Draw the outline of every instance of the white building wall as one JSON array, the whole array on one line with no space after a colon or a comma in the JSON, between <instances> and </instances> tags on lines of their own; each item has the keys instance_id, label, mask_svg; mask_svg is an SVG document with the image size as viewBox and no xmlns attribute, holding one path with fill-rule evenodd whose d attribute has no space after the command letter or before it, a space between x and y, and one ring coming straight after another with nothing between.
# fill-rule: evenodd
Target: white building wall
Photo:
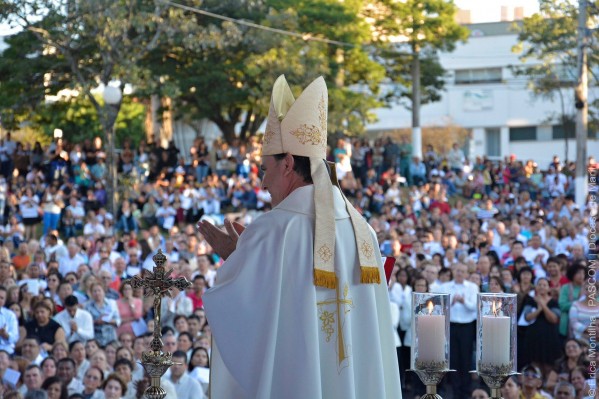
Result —
<instances>
[{"instance_id":1,"label":"white building wall","mask_svg":"<svg viewBox=\"0 0 599 399\"><path fill-rule=\"evenodd\" d=\"M517 44L517 36L508 30L512 22L469 25L472 34L467 43L458 45L453 53L440 55L440 61L448 73L446 88L439 103L422 105L421 110L421 123L423 127L434 125L455 124L472 130L473 150L471 157L486 155L486 135L485 128L500 128L500 152L502 157L514 154L520 159L534 158L540 165L548 164L554 154L564 160L565 152L564 140L552 140L552 124L558 124L550 119L561 114L561 104L558 98L554 101L534 97L528 88L526 78L513 76L509 65L522 65L516 53L512 52L512 47ZM402 128L409 128L411 124L411 112L397 105L390 108L376 109L378 121L367 126L367 130L380 131ZM498 83L470 84L455 84L455 71L466 69L493 68L501 68L502 81ZM509 141L509 127L537 126L537 141ZM563 91L565 110L573 110L574 92ZM588 140L587 154L599 154L599 140ZM589 92L589 102L599 96L598 87L590 87ZM575 160L575 141L571 138L568 159Z\"/></svg>"}]
</instances>

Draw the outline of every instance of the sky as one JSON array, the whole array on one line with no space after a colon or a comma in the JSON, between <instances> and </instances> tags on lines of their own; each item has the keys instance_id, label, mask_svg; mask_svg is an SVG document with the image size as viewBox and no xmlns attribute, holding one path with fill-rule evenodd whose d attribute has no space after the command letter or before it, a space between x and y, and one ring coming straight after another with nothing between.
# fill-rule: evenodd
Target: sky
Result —
<instances>
[{"instance_id":1,"label":"sky","mask_svg":"<svg viewBox=\"0 0 599 399\"><path fill-rule=\"evenodd\" d=\"M472 23L499 21L501 16L501 7L506 6L510 7L509 15L513 15L513 8L517 6L524 6L524 15L528 16L538 11L538 0L454 0L454 2L459 8L472 11L471 12ZM0 24L0 36L10 35L16 31L11 29L5 24Z\"/></svg>"}]
</instances>

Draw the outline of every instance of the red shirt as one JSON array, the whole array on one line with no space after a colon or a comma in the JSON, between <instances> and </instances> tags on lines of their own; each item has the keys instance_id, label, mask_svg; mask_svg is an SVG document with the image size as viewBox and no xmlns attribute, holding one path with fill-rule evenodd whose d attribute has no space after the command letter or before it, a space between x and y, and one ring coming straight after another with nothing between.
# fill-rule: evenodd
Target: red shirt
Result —
<instances>
[{"instance_id":1,"label":"red shirt","mask_svg":"<svg viewBox=\"0 0 599 399\"><path fill-rule=\"evenodd\" d=\"M188 296L192 301L193 306L193 310L200 309L204 308L203 307L203 301L200 295L199 297L194 293L196 292L190 292L188 295Z\"/></svg>"}]
</instances>

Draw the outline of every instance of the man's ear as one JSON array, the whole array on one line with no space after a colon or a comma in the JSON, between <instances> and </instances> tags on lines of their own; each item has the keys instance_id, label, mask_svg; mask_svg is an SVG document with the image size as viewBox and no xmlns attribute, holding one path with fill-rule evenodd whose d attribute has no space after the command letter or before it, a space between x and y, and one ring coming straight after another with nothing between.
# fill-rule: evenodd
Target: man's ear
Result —
<instances>
[{"instance_id":1,"label":"man's ear","mask_svg":"<svg viewBox=\"0 0 599 399\"><path fill-rule=\"evenodd\" d=\"M285 175L287 175L293 171L294 163L294 158L292 154L288 153L287 152L284 160L285 164Z\"/></svg>"}]
</instances>

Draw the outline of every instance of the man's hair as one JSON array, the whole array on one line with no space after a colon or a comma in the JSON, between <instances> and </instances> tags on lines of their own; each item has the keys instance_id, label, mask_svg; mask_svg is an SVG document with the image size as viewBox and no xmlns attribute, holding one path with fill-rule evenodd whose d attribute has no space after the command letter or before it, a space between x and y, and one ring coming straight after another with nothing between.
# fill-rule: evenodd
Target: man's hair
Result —
<instances>
[{"instance_id":1,"label":"man's hair","mask_svg":"<svg viewBox=\"0 0 599 399\"><path fill-rule=\"evenodd\" d=\"M133 371L133 366L132 362L125 358L121 358L117 360L114 365L114 369L121 365L125 365L125 366L129 367L130 370Z\"/></svg>"},{"instance_id":2,"label":"man's hair","mask_svg":"<svg viewBox=\"0 0 599 399\"><path fill-rule=\"evenodd\" d=\"M7 288L3 285L0 285L0 291L2 291L7 292Z\"/></svg>"},{"instance_id":3,"label":"man's hair","mask_svg":"<svg viewBox=\"0 0 599 399\"><path fill-rule=\"evenodd\" d=\"M173 352L172 357L175 358L175 357L179 358L183 358L185 363L187 362L187 356L185 352L180 350L176 350L178 351Z\"/></svg>"},{"instance_id":4,"label":"man's hair","mask_svg":"<svg viewBox=\"0 0 599 399\"><path fill-rule=\"evenodd\" d=\"M39 365L35 364L30 364L26 367L25 371L28 371L32 369L36 369L40 370L41 373L41 367Z\"/></svg>"},{"instance_id":5,"label":"man's hair","mask_svg":"<svg viewBox=\"0 0 599 399\"><path fill-rule=\"evenodd\" d=\"M76 368L76 364L74 360L72 358L68 357L64 358L63 358L59 360L58 360L57 364L57 368L60 364L65 363L69 363L75 368Z\"/></svg>"},{"instance_id":6,"label":"man's hair","mask_svg":"<svg viewBox=\"0 0 599 399\"><path fill-rule=\"evenodd\" d=\"M294 160L293 171L297 173L300 177L301 176L305 183L312 184L313 182L311 174L310 158L303 156L292 155ZM277 154L273 155L273 156L277 162L285 158L286 153L281 154Z\"/></svg>"},{"instance_id":7,"label":"man's hair","mask_svg":"<svg viewBox=\"0 0 599 399\"><path fill-rule=\"evenodd\" d=\"M557 396L557 393L560 388L565 387L570 391L570 395L573 397L577 396L576 395L575 387L570 383L565 381L561 381L557 383L554 390L554 396Z\"/></svg>"},{"instance_id":8,"label":"man's hair","mask_svg":"<svg viewBox=\"0 0 599 399\"><path fill-rule=\"evenodd\" d=\"M65 300L65 306L69 307L74 306L75 306L78 304L78 300L76 296L72 295L69 295Z\"/></svg>"}]
</instances>

